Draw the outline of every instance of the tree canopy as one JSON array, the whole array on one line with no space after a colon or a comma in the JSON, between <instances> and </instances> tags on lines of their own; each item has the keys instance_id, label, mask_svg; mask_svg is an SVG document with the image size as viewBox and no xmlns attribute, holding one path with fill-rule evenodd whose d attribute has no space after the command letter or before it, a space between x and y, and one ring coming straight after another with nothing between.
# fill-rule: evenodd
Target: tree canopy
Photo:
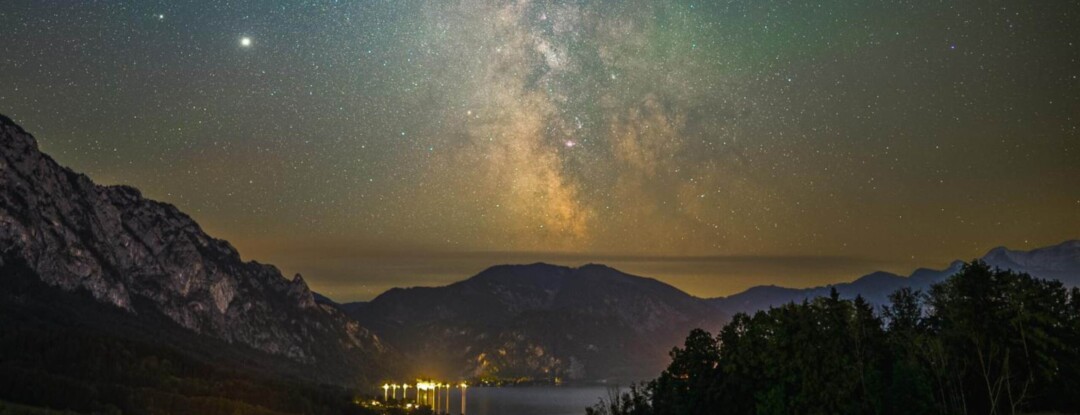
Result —
<instances>
[{"instance_id":1,"label":"tree canopy","mask_svg":"<svg viewBox=\"0 0 1080 415\"><path fill-rule=\"evenodd\" d=\"M966 264L959 273L923 292L902 289L890 295L890 302L876 310L862 298L842 299L834 289L831 295L751 314L736 314L716 337L702 330L691 331L683 347L672 350L670 366L657 378L587 410L589 415L794 414L1010 414L1038 411L1080 412L1080 334L1080 290L1006 270L994 269L979 261Z\"/></svg>"}]
</instances>

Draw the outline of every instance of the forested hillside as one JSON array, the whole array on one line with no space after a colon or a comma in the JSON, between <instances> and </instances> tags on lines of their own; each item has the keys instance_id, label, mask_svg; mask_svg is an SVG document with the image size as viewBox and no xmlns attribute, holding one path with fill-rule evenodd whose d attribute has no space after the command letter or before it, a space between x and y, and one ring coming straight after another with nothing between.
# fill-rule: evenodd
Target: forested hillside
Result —
<instances>
[{"instance_id":1,"label":"forested hillside","mask_svg":"<svg viewBox=\"0 0 1080 415\"><path fill-rule=\"evenodd\" d=\"M1080 289L1067 290L1060 282L1037 279L974 261L953 276L924 293L903 288L890 296L890 304L875 311L864 299L842 300L837 293L798 304L792 303L751 315L739 314L715 336L701 330L692 331L683 347L672 350L670 366L656 379L588 410L589 414L832 414L1010 414L1049 411L1080 412L1080 332Z\"/></svg>"}]
</instances>

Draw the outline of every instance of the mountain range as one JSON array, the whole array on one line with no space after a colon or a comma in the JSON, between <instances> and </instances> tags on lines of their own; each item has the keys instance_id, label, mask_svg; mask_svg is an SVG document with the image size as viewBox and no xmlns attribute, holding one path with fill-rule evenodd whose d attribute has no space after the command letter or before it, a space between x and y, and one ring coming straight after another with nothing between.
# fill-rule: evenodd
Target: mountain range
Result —
<instances>
[{"instance_id":1,"label":"mountain range","mask_svg":"<svg viewBox=\"0 0 1080 415\"><path fill-rule=\"evenodd\" d=\"M903 287L924 291L959 271L965 262L956 260L943 270L919 268L907 276L878 271L858 278L851 282L808 288L757 286L729 297L700 299L656 280L628 275L603 265L587 265L577 268L540 264L492 267L469 279L442 287L394 288L369 302L342 304L342 310L420 364L412 369L481 378L514 379L641 379L659 372L667 362L665 352L681 342L690 329L699 327L714 331L736 313L751 313L792 302L799 302L828 294L834 288L843 299L861 296L876 307L888 303L888 295ZM1073 241L1030 251L1017 251L997 247L978 260L997 267L1028 273L1037 277L1060 280L1068 286L1080 285L1080 241Z\"/></svg>"},{"instance_id":2,"label":"mountain range","mask_svg":"<svg viewBox=\"0 0 1080 415\"><path fill-rule=\"evenodd\" d=\"M843 298L853 298L859 294L872 304L881 305L888 303L888 295L901 288L909 288L926 291L934 284L940 282L959 271L965 262L956 260L943 270L919 268L906 277L880 271L865 275L851 282L810 288L789 288L770 285L754 287L732 296L709 299L710 303L722 312L730 315L740 312L752 312L792 302L800 302L806 299L827 295L834 287ZM1060 244L1027 251L1011 250L1004 247L996 247L979 259L991 266L1027 273L1038 278L1060 280L1067 286L1080 286L1080 240L1071 240Z\"/></svg>"},{"instance_id":3,"label":"mountain range","mask_svg":"<svg viewBox=\"0 0 1080 415\"><path fill-rule=\"evenodd\" d=\"M806 289L760 286L725 298L697 298L655 279L630 275L599 264L572 267L544 264L494 266L471 278L442 287L393 288L368 302L339 304L310 290L302 277L285 278L276 267L242 259L233 245L207 235L194 220L171 205L147 199L132 186L100 186L41 152L34 137L6 117L0 116L0 281L6 288L0 291L0 349L23 353L72 338L92 338L78 344L121 344L132 353L112 358L120 361L167 355L195 368L183 373L201 374L205 366L317 384L369 386L395 376L435 376L501 380L634 380L654 377L668 361L667 352L696 327L716 331L732 315L827 294L834 287L844 298L859 295L878 305L886 302L888 294L904 286L923 290L955 273L964 264L958 261L941 270L919 269L906 277L879 271L846 283ZM991 265L1080 286L1080 241L1072 241L1026 252L996 247L980 259ZM0 353L0 371L38 375L52 386L96 375L92 369L78 375L44 362L56 356L113 356L88 350L58 351L35 359ZM170 388L172 375L159 375L161 388ZM6 387L17 387L0 382L0 400ZM138 353L149 346L155 356Z\"/></svg>"}]
</instances>

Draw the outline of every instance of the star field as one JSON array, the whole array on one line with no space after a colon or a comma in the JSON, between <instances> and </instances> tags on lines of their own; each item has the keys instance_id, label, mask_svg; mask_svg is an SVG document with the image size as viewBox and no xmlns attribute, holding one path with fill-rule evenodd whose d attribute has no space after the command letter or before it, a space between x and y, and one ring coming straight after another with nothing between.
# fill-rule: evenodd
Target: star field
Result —
<instances>
[{"instance_id":1,"label":"star field","mask_svg":"<svg viewBox=\"0 0 1080 415\"><path fill-rule=\"evenodd\" d=\"M1043 3L787 1L189 1L46 2L15 1L0 11L0 110L36 134L44 151L101 183L128 183L189 213L214 235L232 241L245 256L302 273L315 289L339 300L367 299L392 286L445 284L496 263L540 260L572 264L601 262L665 280L697 296L725 295L758 284L806 286L848 279L879 268L899 272L974 257L999 244L1025 249L1080 237L1080 6L1066 2Z\"/></svg>"}]
</instances>

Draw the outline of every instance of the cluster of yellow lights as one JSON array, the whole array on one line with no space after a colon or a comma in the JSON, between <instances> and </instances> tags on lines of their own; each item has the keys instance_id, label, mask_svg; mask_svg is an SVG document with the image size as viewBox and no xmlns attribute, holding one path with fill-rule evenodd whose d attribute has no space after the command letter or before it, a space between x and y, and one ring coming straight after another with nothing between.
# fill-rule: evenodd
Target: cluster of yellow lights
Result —
<instances>
[{"instance_id":1,"label":"cluster of yellow lights","mask_svg":"<svg viewBox=\"0 0 1080 415\"><path fill-rule=\"evenodd\" d=\"M449 411L450 401L450 389L456 387L461 388L461 414L464 414L466 409L466 389L468 386L464 381L456 385L431 381L427 381L418 379L415 384L416 393L414 394L415 404L409 403L405 407L409 409L423 405L429 405L437 411ZM397 390L402 389L401 401L408 399L407 394L407 390L413 385L405 384L393 384L387 383L381 386L384 392L383 400L389 402L390 398L398 399ZM445 391L445 399L441 398ZM393 395L389 394L392 389ZM373 406L378 404L373 402Z\"/></svg>"},{"instance_id":2,"label":"cluster of yellow lights","mask_svg":"<svg viewBox=\"0 0 1080 415\"><path fill-rule=\"evenodd\" d=\"M457 385L448 384L423 381L418 380L415 387L420 390L432 390L440 388L449 388L453 387L466 388L468 387L467 383L463 382ZM400 389L407 389L413 386L409 384L384 384L381 388L385 390L402 388Z\"/></svg>"},{"instance_id":3,"label":"cluster of yellow lights","mask_svg":"<svg viewBox=\"0 0 1080 415\"><path fill-rule=\"evenodd\" d=\"M418 381L416 384L416 388L422 390L432 390L442 388L450 388L455 386L455 385L439 383ZM468 386L463 382L455 387L465 388Z\"/></svg>"}]
</instances>

